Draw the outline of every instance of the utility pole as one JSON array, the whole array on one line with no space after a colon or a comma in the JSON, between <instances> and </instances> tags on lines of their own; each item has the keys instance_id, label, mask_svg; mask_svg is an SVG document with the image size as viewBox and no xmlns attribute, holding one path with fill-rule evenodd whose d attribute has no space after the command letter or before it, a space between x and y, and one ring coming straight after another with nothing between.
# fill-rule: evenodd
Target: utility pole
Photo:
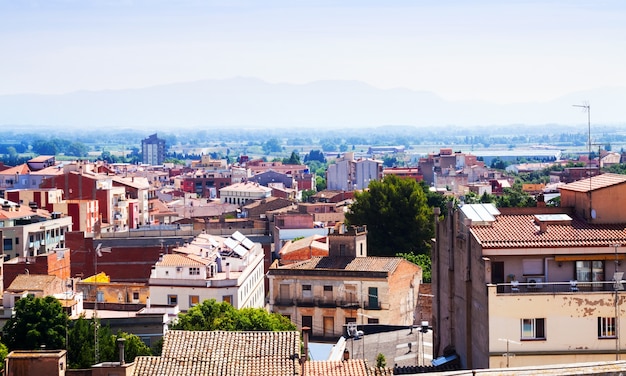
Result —
<instances>
[{"instance_id":1,"label":"utility pole","mask_svg":"<svg viewBox=\"0 0 626 376\"><path fill-rule=\"evenodd\" d=\"M590 104L587 102L585 102L581 105L572 105L575 107L583 108L583 110L587 112L588 128L588 165L587 169L589 176L589 194L588 192L589 200L589 212L588 214L590 219L593 219L594 215L592 205L592 196L591 192L592 188L592 179L590 170L591 156L591 137L590 114Z\"/></svg>"},{"instance_id":2,"label":"utility pole","mask_svg":"<svg viewBox=\"0 0 626 376\"><path fill-rule=\"evenodd\" d=\"M99 325L97 313L98 305L98 270L97 261L99 257L102 257L102 252L110 253L112 248L108 247L102 248L102 244L100 242L94 251L94 274L95 297L93 317L94 323L94 360L95 364L99 364L99 348L98 329Z\"/></svg>"}]
</instances>

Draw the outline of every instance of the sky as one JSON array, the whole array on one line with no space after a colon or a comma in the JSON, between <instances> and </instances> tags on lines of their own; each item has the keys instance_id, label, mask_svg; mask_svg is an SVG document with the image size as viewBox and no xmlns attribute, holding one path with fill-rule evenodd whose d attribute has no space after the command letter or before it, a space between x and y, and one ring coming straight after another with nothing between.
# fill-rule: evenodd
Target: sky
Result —
<instances>
[{"instance_id":1,"label":"sky","mask_svg":"<svg viewBox=\"0 0 626 376\"><path fill-rule=\"evenodd\" d=\"M139 88L178 82L239 77L253 77L272 83L302 84L320 80L357 80L381 89L402 88L432 92L448 100L479 100L500 103L547 101L570 93L598 88L626 86L626 3L622 0L467 0L317 0L40 0L0 0L0 95L24 93L57 94L79 91Z\"/></svg>"}]
</instances>

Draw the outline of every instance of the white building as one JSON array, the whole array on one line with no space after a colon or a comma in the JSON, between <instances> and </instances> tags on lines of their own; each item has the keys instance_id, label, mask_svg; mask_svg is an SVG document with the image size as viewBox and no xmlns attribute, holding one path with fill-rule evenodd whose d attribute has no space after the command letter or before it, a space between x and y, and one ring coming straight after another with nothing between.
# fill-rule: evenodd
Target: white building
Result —
<instances>
[{"instance_id":1,"label":"white building","mask_svg":"<svg viewBox=\"0 0 626 376\"><path fill-rule=\"evenodd\" d=\"M19 256L24 257L47 253L53 249L65 247L65 233L72 229L72 217L63 216L59 213L54 213L50 216L45 210L33 210L27 206L18 204L7 200L1 200L2 204L0 211L0 239L2 239L4 257L8 259Z\"/></svg>"},{"instance_id":2,"label":"white building","mask_svg":"<svg viewBox=\"0 0 626 376\"><path fill-rule=\"evenodd\" d=\"M258 200L271 197L272 189L253 182L241 182L219 189L220 195L221 203L225 203L243 205L254 200Z\"/></svg>"},{"instance_id":3,"label":"white building","mask_svg":"<svg viewBox=\"0 0 626 376\"><path fill-rule=\"evenodd\" d=\"M383 164L381 160L367 159L361 159L355 160L353 152L348 153L344 153L344 156L336 160L333 164L329 165L326 174L328 190L339 190L346 191L359 190L367 188L372 180L378 180L382 179Z\"/></svg>"},{"instance_id":4,"label":"white building","mask_svg":"<svg viewBox=\"0 0 626 376\"><path fill-rule=\"evenodd\" d=\"M150 299L153 305L178 305L182 312L207 299L214 299L219 302L226 301L238 309L247 307L260 308L264 306L264 254L260 243L254 243L239 232L236 232L227 238L201 234L190 243L172 250L173 254L166 254L154 265L149 281Z\"/></svg>"}]
</instances>

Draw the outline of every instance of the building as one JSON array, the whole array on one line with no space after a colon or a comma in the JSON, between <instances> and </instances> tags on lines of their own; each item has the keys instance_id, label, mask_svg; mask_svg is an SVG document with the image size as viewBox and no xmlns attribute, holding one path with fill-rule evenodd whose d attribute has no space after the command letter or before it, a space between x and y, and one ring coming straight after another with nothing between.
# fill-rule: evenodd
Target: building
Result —
<instances>
[{"instance_id":1,"label":"building","mask_svg":"<svg viewBox=\"0 0 626 376\"><path fill-rule=\"evenodd\" d=\"M348 153L344 153L343 157L336 159L335 163L329 165L326 174L327 186L328 190L334 190L349 191L366 189L369 185L370 181L382 179L383 166L381 160L367 159L355 159L353 151Z\"/></svg>"},{"instance_id":2,"label":"building","mask_svg":"<svg viewBox=\"0 0 626 376\"><path fill-rule=\"evenodd\" d=\"M16 350L9 353L6 359L5 371L8 376L52 375L65 376L68 367L67 362L67 350Z\"/></svg>"},{"instance_id":3,"label":"building","mask_svg":"<svg viewBox=\"0 0 626 376\"><path fill-rule=\"evenodd\" d=\"M151 303L159 305L178 305L182 312L207 299L214 299L218 301L226 301L238 309L248 307L259 308L264 306L265 291L264 286L264 253L260 244L251 241L240 233L235 231L230 237L222 238L205 234L198 235L192 242L173 249L171 254L164 254L154 266L149 281Z\"/></svg>"},{"instance_id":4,"label":"building","mask_svg":"<svg viewBox=\"0 0 626 376\"><path fill-rule=\"evenodd\" d=\"M271 197L272 189L253 182L243 182L230 185L223 188L219 189L221 203L226 203L240 205L244 205L254 200L262 200Z\"/></svg>"},{"instance_id":5,"label":"building","mask_svg":"<svg viewBox=\"0 0 626 376\"><path fill-rule=\"evenodd\" d=\"M165 160L166 144L165 140L158 138L156 133L142 140L142 149L143 163L150 165L162 165Z\"/></svg>"},{"instance_id":6,"label":"building","mask_svg":"<svg viewBox=\"0 0 626 376\"><path fill-rule=\"evenodd\" d=\"M626 220L623 213L626 185L626 176L605 174L563 186L561 190L561 207L513 208L497 209L490 204L464 205L459 208L449 207L449 213L442 220L436 219L436 240L433 245L432 264L434 300L433 305L434 355L438 357L447 346L454 346L465 368L492 368L603 361L621 359L626 345L626 336L620 336L620 330L626 323L623 318L626 313L626 296L622 290L623 261L626 257Z\"/></svg>"},{"instance_id":7,"label":"building","mask_svg":"<svg viewBox=\"0 0 626 376\"><path fill-rule=\"evenodd\" d=\"M312 257L308 260L282 265L276 260L267 274L270 282L269 311L288 316L299 328L308 327L312 328L312 336L318 338L335 339L343 335L346 324L352 322L375 324L413 325L416 312L417 297L422 276L421 268L399 257L367 257L366 231L365 227L346 228L342 223L328 232L329 255L325 257Z\"/></svg>"},{"instance_id":8,"label":"building","mask_svg":"<svg viewBox=\"0 0 626 376\"><path fill-rule=\"evenodd\" d=\"M40 210L33 210L29 207L5 200L0 200L2 204L0 211L0 237L3 243L4 258L8 259L19 256L24 257L47 253L52 250L65 247L65 235L72 227L72 217L62 216L58 213L50 213Z\"/></svg>"},{"instance_id":9,"label":"building","mask_svg":"<svg viewBox=\"0 0 626 376\"><path fill-rule=\"evenodd\" d=\"M264 332L186 331L170 331L165 335L161 356L142 356L135 358L134 376L170 375L175 376L202 374L211 375L301 375L300 354L300 333L294 331L290 332Z\"/></svg>"}]
</instances>

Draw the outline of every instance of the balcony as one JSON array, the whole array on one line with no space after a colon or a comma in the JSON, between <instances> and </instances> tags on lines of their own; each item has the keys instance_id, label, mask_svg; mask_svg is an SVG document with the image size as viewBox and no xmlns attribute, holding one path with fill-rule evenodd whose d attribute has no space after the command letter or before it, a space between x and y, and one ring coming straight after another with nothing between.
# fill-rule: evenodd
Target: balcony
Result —
<instances>
[{"instance_id":1,"label":"balcony","mask_svg":"<svg viewBox=\"0 0 626 376\"><path fill-rule=\"evenodd\" d=\"M294 300L289 298L277 298L276 300L275 298L274 305L277 306L281 306L286 307L293 306L294 304Z\"/></svg>"},{"instance_id":2,"label":"balcony","mask_svg":"<svg viewBox=\"0 0 626 376\"><path fill-rule=\"evenodd\" d=\"M539 282L527 282L513 281L510 283L504 283L496 284L497 294L555 294L560 293L564 294L569 293L590 293L607 292L614 293L619 285L624 284L626 285L626 281L622 280L620 284L616 285L616 281L605 281L587 282L573 281L547 282L543 281ZM617 289L622 291L624 287Z\"/></svg>"}]
</instances>

